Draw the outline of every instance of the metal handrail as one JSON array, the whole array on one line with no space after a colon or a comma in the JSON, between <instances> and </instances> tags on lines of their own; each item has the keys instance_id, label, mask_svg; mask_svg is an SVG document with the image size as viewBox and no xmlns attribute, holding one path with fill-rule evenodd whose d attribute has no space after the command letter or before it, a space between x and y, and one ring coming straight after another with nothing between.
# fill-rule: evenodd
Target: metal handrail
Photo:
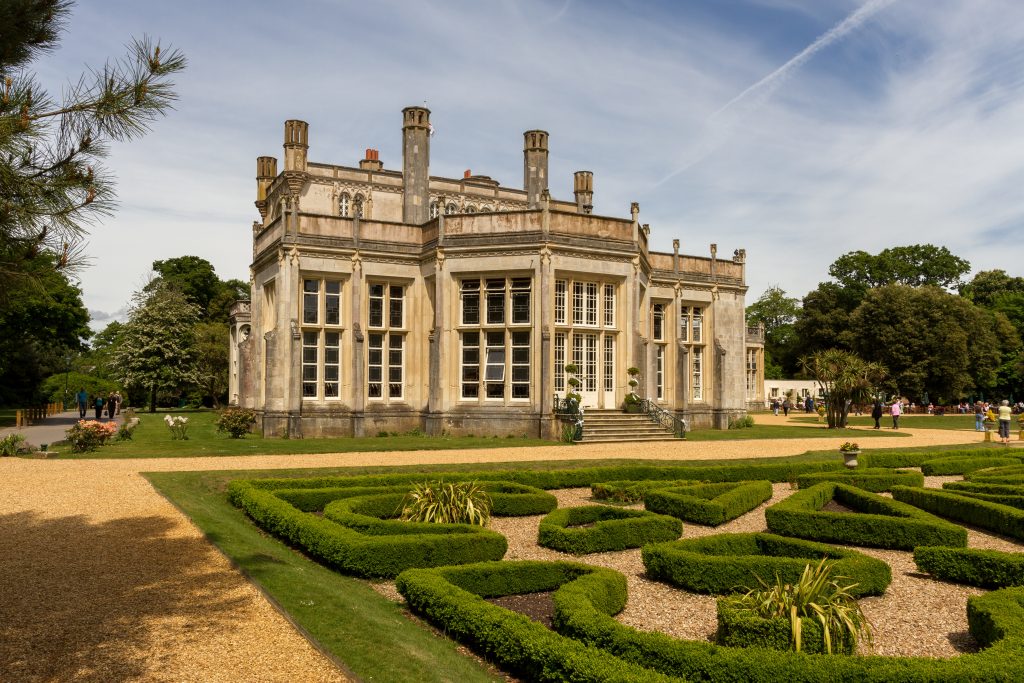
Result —
<instances>
[{"instance_id":1,"label":"metal handrail","mask_svg":"<svg viewBox=\"0 0 1024 683\"><path fill-rule=\"evenodd\" d=\"M583 439L584 412L584 408L581 403L575 400L570 400L566 398L560 399L557 394L554 394L553 411L563 422L572 422L576 428L574 440L579 441Z\"/></svg>"},{"instance_id":2,"label":"metal handrail","mask_svg":"<svg viewBox=\"0 0 1024 683\"><path fill-rule=\"evenodd\" d=\"M688 428L686 420L657 405L651 398L641 399L641 409L649 418L667 429L671 429L675 437L685 439L685 435Z\"/></svg>"}]
</instances>

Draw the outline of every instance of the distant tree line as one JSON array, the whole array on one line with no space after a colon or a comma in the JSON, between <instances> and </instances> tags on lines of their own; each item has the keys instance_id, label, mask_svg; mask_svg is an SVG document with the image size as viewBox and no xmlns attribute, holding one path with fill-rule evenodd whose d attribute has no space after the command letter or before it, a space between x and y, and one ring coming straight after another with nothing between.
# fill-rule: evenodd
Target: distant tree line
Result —
<instances>
[{"instance_id":1,"label":"distant tree line","mask_svg":"<svg viewBox=\"0 0 1024 683\"><path fill-rule=\"evenodd\" d=\"M765 374L767 378L800 377L807 373L801 361L820 351L835 349L849 352L886 369L886 377L879 388L920 403L954 403L968 398L1013 396L1019 400L1024 373L1024 278L1010 276L1003 270L981 271L968 281L963 281L971 265L944 248L926 244L894 247L873 255L860 250L840 256L829 268L830 279L798 300L774 285L746 309L749 323L765 325Z\"/></svg>"}]
</instances>

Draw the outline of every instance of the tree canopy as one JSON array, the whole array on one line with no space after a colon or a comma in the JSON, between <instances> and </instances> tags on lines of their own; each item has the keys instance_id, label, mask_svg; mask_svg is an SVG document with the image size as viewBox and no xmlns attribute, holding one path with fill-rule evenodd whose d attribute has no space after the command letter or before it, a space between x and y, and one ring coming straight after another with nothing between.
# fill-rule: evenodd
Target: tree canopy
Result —
<instances>
[{"instance_id":1,"label":"tree canopy","mask_svg":"<svg viewBox=\"0 0 1024 683\"><path fill-rule=\"evenodd\" d=\"M249 294L249 283L234 279L223 281L218 277L212 264L199 256L187 255L153 262L153 271L158 275L145 287L146 291L150 291L155 287L167 284L181 291L188 300L199 307L201 320L226 323L231 306L238 300L248 298Z\"/></svg>"},{"instance_id":2,"label":"tree canopy","mask_svg":"<svg viewBox=\"0 0 1024 683\"><path fill-rule=\"evenodd\" d=\"M862 251L849 252L835 260L829 269L829 274L843 287L861 290L893 284L912 286L933 286L950 289L960 286L962 277L971 270L969 262L954 255L947 248L926 244L918 244L888 248L875 255Z\"/></svg>"},{"instance_id":3,"label":"tree canopy","mask_svg":"<svg viewBox=\"0 0 1024 683\"><path fill-rule=\"evenodd\" d=\"M800 303L798 299L786 296L786 292L777 286L770 286L757 301L746 308L746 317L749 325L763 325L765 334L765 378L781 378L783 374L783 364L793 345L795 329L794 325L800 313Z\"/></svg>"}]
</instances>

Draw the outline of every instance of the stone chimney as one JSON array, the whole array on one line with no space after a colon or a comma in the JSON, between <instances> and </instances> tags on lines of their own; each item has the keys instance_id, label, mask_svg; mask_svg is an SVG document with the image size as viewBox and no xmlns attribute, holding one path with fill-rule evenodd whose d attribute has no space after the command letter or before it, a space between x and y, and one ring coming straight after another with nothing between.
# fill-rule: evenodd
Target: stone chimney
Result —
<instances>
[{"instance_id":1,"label":"stone chimney","mask_svg":"<svg viewBox=\"0 0 1024 683\"><path fill-rule=\"evenodd\" d=\"M404 189L403 198L403 222L418 225L429 221L429 171L430 111L424 107L408 107L403 110L403 176Z\"/></svg>"},{"instance_id":2,"label":"stone chimney","mask_svg":"<svg viewBox=\"0 0 1024 683\"><path fill-rule=\"evenodd\" d=\"M527 194L527 202L530 209L540 208L541 193L548 188L548 132L540 130L531 130L524 133L524 189Z\"/></svg>"},{"instance_id":3,"label":"stone chimney","mask_svg":"<svg viewBox=\"0 0 1024 683\"><path fill-rule=\"evenodd\" d=\"M591 214L593 207L593 173L589 171L578 171L574 173L574 193L576 200L578 213L585 214Z\"/></svg>"},{"instance_id":4,"label":"stone chimney","mask_svg":"<svg viewBox=\"0 0 1024 683\"><path fill-rule=\"evenodd\" d=\"M383 165L379 158L379 152L377 149L367 148L365 151L365 158L359 162L359 169L371 171L380 171L383 169Z\"/></svg>"}]
</instances>

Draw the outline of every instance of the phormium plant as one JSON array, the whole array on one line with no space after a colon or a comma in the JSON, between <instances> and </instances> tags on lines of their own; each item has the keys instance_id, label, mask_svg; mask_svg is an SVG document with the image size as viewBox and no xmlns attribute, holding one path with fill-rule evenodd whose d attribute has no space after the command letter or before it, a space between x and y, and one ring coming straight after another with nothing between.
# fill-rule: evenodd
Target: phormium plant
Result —
<instances>
[{"instance_id":1,"label":"phormium plant","mask_svg":"<svg viewBox=\"0 0 1024 683\"><path fill-rule=\"evenodd\" d=\"M408 521L438 523L460 523L486 526L490 518L491 510L491 501L489 496L480 484L474 481L452 482L428 481L415 485L402 502L401 520Z\"/></svg>"}]
</instances>

